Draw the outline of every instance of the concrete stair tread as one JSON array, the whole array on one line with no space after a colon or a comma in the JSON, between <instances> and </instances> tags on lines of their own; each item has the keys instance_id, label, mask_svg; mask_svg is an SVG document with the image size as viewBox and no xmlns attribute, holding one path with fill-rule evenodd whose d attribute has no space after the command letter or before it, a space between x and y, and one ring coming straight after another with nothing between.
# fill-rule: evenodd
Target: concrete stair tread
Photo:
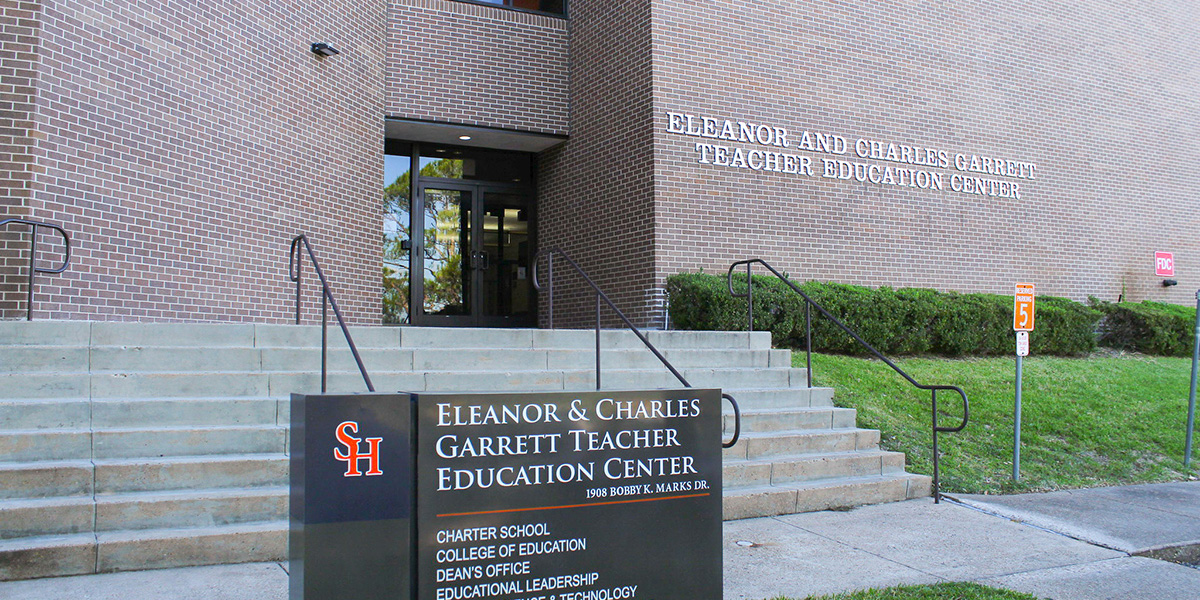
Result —
<instances>
[{"instance_id":1,"label":"concrete stair tread","mask_svg":"<svg viewBox=\"0 0 1200 600\"><path fill-rule=\"evenodd\" d=\"M76 496L58 496L43 498L30 498L0 499L0 514L8 510L49 507L59 507L90 506L93 502L93 497L89 495L78 495Z\"/></svg>"},{"instance_id":2,"label":"concrete stair tread","mask_svg":"<svg viewBox=\"0 0 1200 600\"><path fill-rule=\"evenodd\" d=\"M105 458L96 458L93 463L98 467L122 465L156 465L190 463L205 463L228 462L255 460L267 461L284 460L289 460L289 456L285 453L224 453L209 455L186 455L155 457Z\"/></svg>"},{"instance_id":3,"label":"concrete stair tread","mask_svg":"<svg viewBox=\"0 0 1200 600\"><path fill-rule=\"evenodd\" d=\"M877 475L846 477L837 477L791 483L779 484L727 487L723 489L723 496L727 497L731 496L785 490L804 490L822 488L833 486L880 481L927 477L922 475L904 472L881 475Z\"/></svg>"},{"instance_id":4,"label":"concrete stair tread","mask_svg":"<svg viewBox=\"0 0 1200 600\"><path fill-rule=\"evenodd\" d=\"M759 439L783 437L802 436L806 436L818 434L828 434L870 432L875 430L856 427L840 428L802 429L785 430L764 432L752 431L742 431L740 436L741 440Z\"/></svg>"},{"instance_id":5,"label":"concrete stair tread","mask_svg":"<svg viewBox=\"0 0 1200 600\"><path fill-rule=\"evenodd\" d=\"M89 532L76 534L35 536L4 539L0 539L0 563L3 562L5 553L29 549L34 549L79 546L91 546L95 544L95 535Z\"/></svg>"},{"instance_id":6,"label":"concrete stair tread","mask_svg":"<svg viewBox=\"0 0 1200 600\"><path fill-rule=\"evenodd\" d=\"M754 458L728 457L723 459L723 465L766 465L792 461L812 461L819 460L868 456L903 456L903 453L877 449L858 450L835 452L822 452L773 455L767 458Z\"/></svg>"},{"instance_id":7,"label":"concrete stair tread","mask_svg":"<svg viewBox=\"0 0 1200 600\"><path fill-rule=\"evenodd\" d=\"M903 500L928 496L930 492L930 477L900 472L880 475L829 478L786 483L777 485L761 485L726 487L723 491L723 517L728 520L817 511Z\"/></svg>"},{"instance_id":8,"label":"concrete stair tread","mask_svg":"<svg viewBox=\"0 0 1200 600\"><path fill-rule=\"evenodd\" d=\"M96 494L95 499L98 504L110 504L130 502L148 502L203 498L220 499L226 499L248 497L258 497L289 496L289 487L285 485L268 486L163 490L107 493Z\"/></svg>"},{"instance_id":9,"label":"concrete stair tread","mask_svg":"<svg viewBox=\"0 0 1200 600\"><path fill-rule=\"evenodd\" d=\"M831 487L842 487L860 484L872 484L872 482L908 480L913 479L928 479L928 476L914 473L904 472L900 473L889 473L885 475L870 475L850 476L850 478L833 478L802 481L787 482L787 484L771 485L738 486L728 487L721 491L721 496L725 498L754 494L780 492L782 491L795 492L815 490L826 490Z\"/></svg>"},{"instance_id":10,"label":"concrete stair tread","mask_svg":"<svg viewBox=\"0 0 1200 600\"><path fill-rule=\"evenodd\" d=\"M96 428L97 432L116 434L125 433L148 432L175 432L198 431L251 431L287 429L286 425L272 423L265 424L233 425L179 425L132 427L110 427Z\"/></svg>"},{"instance_id":11,"label":"concrete stair tread","mask_svg":"<svg viewBox=\"0 0 1200 600\"><path fill-rule=\"evenodd\" d=\"M735 387L724 390L725 392L735 396L739 392L756 393L775 392L780 390L780 388L770 387L759 387L755 388L747 387ZM826 391L833 391L834 388L819 386L814 386L811 388L787 388L788 391L795 391L808 389ZM770 367L773 368L796 368L794 367Z\"/></svg>"},{"instance_id":12,"label":"concrete stair tread","mask_svg":"<svg viewBox=\"0 0 1200 600\"><path fill-rule=\"evenodd\" d=\"M0 471L13 471L31 469L37 469L79 467L83 467L90 468L93 464L92 460L82 459L68 460L56 459L55 460L35 461L8 461L0 460Z\"/></svg>"},{"instance_id":13,"label":"concrete stair tread","mask_svg":"<svg viewBox=\"0 0 1200 600\"><path fill-rule=\"evenodd\" d=\"M832 406L797 406L793 407L781 407L740 409L740 414L744 416L755 415L762 415L766 416L796 413L825 412L832 412L853 411L857 409ZM726 401L723 405L722 413L732 415L733 409Z\"/></svg>"},{"instance_id":14,"label":"concrete stair tread","mask_svg":"<svg viewBox=\"0 0 1200 600\"><path fill-rule=\"evenodd\" d=\"M183 539L225 534L232 532L287 532L289 525L288 520L273 520L271 521L259 521L212 526L196 527L163 528L97 532L96 537L101 544L144 539Z\"/></svg>"}]
</instances>

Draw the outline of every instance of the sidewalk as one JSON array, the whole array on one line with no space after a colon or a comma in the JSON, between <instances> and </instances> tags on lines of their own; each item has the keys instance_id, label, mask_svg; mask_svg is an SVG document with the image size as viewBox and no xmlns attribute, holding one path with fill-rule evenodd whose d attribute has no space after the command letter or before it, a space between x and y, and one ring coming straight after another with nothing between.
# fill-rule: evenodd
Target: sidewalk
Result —
<instances>
[{"instance_id":1,"label":"sidewalk","mask_svg":"<svg viewBox=\"0 0 1200 600\"><path fill-rule=\"evenodd\" d=\"M974 581L1058 600L1157 599L1195 600L1200 594L1200 569L1133 555L1129 552L1163 552L1163 546L1195 544L1200 532L1200 482L1008 496L966 496L936 505L927 499L865 507L849 511L830 511L724 523L725 599L768 599L782 594L794 598L866 588L947 581ZM284 600L287 596L286 564L261 563L124 573L0 583L0 599L19 600L71 598L75 600Z\"/></svg>"}]
</instances>

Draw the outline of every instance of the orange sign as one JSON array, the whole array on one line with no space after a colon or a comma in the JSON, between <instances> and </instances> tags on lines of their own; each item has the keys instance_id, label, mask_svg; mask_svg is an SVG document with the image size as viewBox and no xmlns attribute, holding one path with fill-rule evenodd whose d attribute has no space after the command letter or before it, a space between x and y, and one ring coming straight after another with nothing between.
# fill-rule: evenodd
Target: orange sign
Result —
<instances>
[{"instance_id":1,"label":"orange sign","mask_svg":"<svg viewBox=\"0 0 1200 600\"><path fill-rule=\"evenodd\" d=\"M1032 331L1034 328L1035 310L1035 295L1034 284L1030 283L1016 283L1014 297L1014 312L1013 329L1016 331Z\"/></svg>"}]
</instances>

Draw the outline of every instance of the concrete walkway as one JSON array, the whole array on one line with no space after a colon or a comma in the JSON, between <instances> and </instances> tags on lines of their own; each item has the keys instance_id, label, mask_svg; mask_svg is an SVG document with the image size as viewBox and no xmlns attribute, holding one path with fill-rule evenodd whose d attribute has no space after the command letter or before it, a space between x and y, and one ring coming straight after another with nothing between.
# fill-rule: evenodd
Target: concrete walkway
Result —
<instances>
[{"instance_id":1,"label":"concrete walkway","mask_svg":"<svg viewBox=\"0 0 1200 600\"><path fill-rule=\"evenodd\" d=\"M795 598L864 588L947 581L974 581L1058 600L1159 599L1194 600L1200 596L1200 569L1133 555L1129 552L1163 552L1165 547L1194 547L1200 530L1200 486L1199 482L998 497L964 496L959 503L946 501L938 505L927 499L865 507L845 512L830 511L724 523L725 599L760 599L784 595ZM0 583L0 599L17 600L69 598L79 600L284 600L287 596L287 575L282 564L256 564L187 568Z\"/></svg>"},{"instance_id":2,"label":"concrete walkway","mask_svg":"<svg viewBox=\"0 0 1200 600\"><path fill-rule=\"evenodd\" d=\"M954 495L957 500L987 512L1051 530L1073 538L1129 554L1190 563L1200 563L1200 482L1173 483L1073 490L1049 493L1004 496Z\"/></svg>"}]
</instances>

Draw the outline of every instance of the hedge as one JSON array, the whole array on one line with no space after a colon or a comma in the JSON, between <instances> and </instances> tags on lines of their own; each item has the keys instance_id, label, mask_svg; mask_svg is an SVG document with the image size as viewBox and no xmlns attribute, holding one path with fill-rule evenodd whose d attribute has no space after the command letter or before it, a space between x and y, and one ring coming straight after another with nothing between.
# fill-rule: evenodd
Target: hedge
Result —
<instances>
[{"instance_id":1,"label":"hedge","mask_svg":"<svg viewBox=\"0 0 1200 600\"><path fill-rule=\"evenodd\" d=\"M806 294L886 355L934 354L952 357L1013 354L1015 341L1011 328L1013 304L1011 296L943 292L927 289L881 287L877 289L834 283L808 282L799 285ZM725 276L691 273L669 276L667 286L671 318L676 328L699 330L746 330L746 300L729 295ZM1099 310L1064 298L1040 296L1037 308L1037 329L1031 336L1031 353L1042 355L1081 356L1096 349L1096 325L1102 314ZM756 330L771 330L776 346L799 348L805 347L804 300L774 276L754 276L754 317ZM813 314L813 350L861 356L869 352L814 309ZM734 275L734 291L745 293L747 277Z\"/></svg>"},{"instance_id":2,"label":"hedge","mask_svg":"<svg viewBox=\"0 0 1200 600\"><path fill-rule=\"evenodd\" d=\"M1194 307L1183 306L1150 301L1113 303L1102 302L1090 297L1090 304L1104 315L1099 327L1101 345L1118 349L1131 350L1149 354L1190 357L1193 353L1194 333L1196 313Z\"/></svg>"}]
</instances>

